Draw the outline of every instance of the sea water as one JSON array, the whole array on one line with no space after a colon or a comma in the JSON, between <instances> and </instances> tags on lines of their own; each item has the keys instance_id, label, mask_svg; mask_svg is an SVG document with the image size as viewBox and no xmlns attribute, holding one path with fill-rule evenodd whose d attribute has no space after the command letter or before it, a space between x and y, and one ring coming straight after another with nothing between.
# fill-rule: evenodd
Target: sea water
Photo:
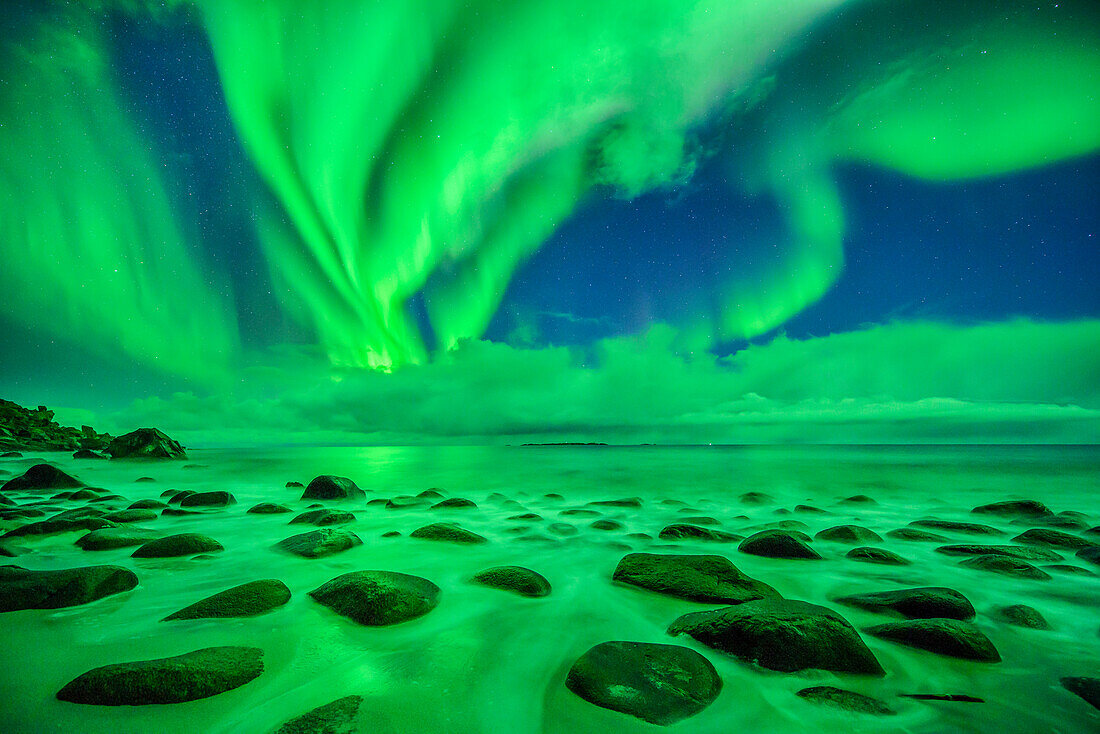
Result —
<instances>
[{"instance_id":1,"label":"sea water","mask_svg":"<svg viewBox=\"0 0 1100 734\"><path fill-rule=\"evenodd\" d=\"M42 452L0 462L4 481L41 459L131 500L158 497L165 489L229 490L239 504L193 516L164 516L143 525L165 533L202 532L220 541L226 550L204 559L133 559L132 548L88 553L72 545L80 532L17 539L33 551L10 561L34 570L114 563L134 569L141 583L132 591L73 608L0 614L0 732L266 732L313 708L351 694L363 696L360 718L368 732L682 732L724 734L739 730L766 732L1083 732L1100 730L1100 712L1059 686L1060 676L1100 676L1100 576L1053 572L1049 581L1022 580L966 568L931 544L890 540L877 544L912 560L914 565L892 568L845 559L849 546L818 540L813 545L827 560L816 562L762 558L738 552L737 544L657 540L659 529L686 516L675 500L720 521L719 529L744 534L760 524L796 518L812 533L835 524L859 523L881 534L923 517L991 523L1010 534L993 538L948 534L954 543L1003 542L1028 526L969 512L977 504L1015 498L1037 499L1055 510L1080 510L1100 525L1100 449L1089 447L693 447L511 446L503 447L402 447L191 450L187 461L140 462L79 460ZM860 629L892 618L835 604L839 595L920 586L947 586L966 594L979 612L975 623L995 644L1004 660L994 664L958 660L863 636L888 673L883 679L815 671L787 674L766 670L665 631L680 614L718 607L670 598L611 582L618 559L630 551L720 554L787 597L831 606ZM693 647L713 663L723 681L722 692L709 708L668 728L589 704L563 685L569 666L589 648L608 639L671 643ZM210 698L181 704L109 707L65 703L54 698L60 687L86 670L111 663L169 656L216 645L248 645L264 649L264 674L244 686ZM354 512L353 530L365 544L327 558L303 559L273 550L274 543L312 527L286 524L293 515L245 514L255 502L278 502L302 510L301 489L284 487L289 479L305 483L320 473L351 477L373 499L436 489L477 502L476 510L389 509L360 500L325 504ZM306 593L339 574L370 568L422 575L443 589L438 607L421 618L388 627L361 627L313 601ZM294 593L288 604L256 618L162 622L163 617L220 590L261 578L280 578ZM533 599L469 583L484 567L523 565L543 574L554 587L549 597ZM879 697L899 712L885 717L852 714L802 700L794 693L812 685L833 685ZM408 538L415 528L440 520L457 522L491 541L470 546ZM1053 626L1048 632L1009 626L989 615L992 608L1018 602L1036 607ZM622 521L619 532L592 529L593 518L559 514L592 501L638 496L642 508L600 507L601 516ZM899 693L968 694L985 703L918 701L897 697ZM773 500L747 505L738 499L744 492L766 492ZM838 501L855 494L870 495L878 504L849 506ZM831 514L784 513L801 502L828 510ZM573 535L549 533L545 525L564 521L576 527ZM507 520L522 511L540 514L542 523Z\"/></svg>"}]
</instances>

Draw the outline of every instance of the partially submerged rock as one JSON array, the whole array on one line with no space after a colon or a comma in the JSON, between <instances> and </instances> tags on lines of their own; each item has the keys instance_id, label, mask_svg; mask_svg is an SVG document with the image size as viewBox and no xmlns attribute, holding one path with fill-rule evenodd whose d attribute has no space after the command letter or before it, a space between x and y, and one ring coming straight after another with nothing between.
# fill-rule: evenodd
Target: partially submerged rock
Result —
<instances>
[{"instance_id":1,"label":"partially submerged rock","mask_svg":"<svg viewBox=\"0 0 1100 734\"><path fill-rule=\"evenodd\" d=\"M847 558L859 561L884 565L892 565L896 566L911 565L911 561L891 551L884 549L872 547L857 547L849 551L846 555Z\"/></svg>"},{"instance_id":2,"label":"partially submerged rock","mask_svg":"<svg viewBox=\"0 0 1100 734\"><path fill-rule=\"evenodd\" d=\"M588 504L596 506L621 507L632 508L640 508L642 505L642 500L637 497L608 500L600 500L589 502Z\"/></svg>"},{"instance_id":3,"label":"partially submerged rock","mask_svg":"<svg viewBox=\"0 0 1100 734\"><path fill-rule=\"evenodd\" d=\"M893 539L910 541L915 542L935 542L946 543L950 539L940 534L914 528L905 527L892 530L887 532L886 536Z\"/></svg>"},{"instance_id":4,"label":"partially submerged rock","mask_svg":"<svg viewBox=\"0 0 1100 734\"><path fill-rule=\"evenodd\" d=\"M272 503L260 503L250 508L247 512L249 514L281 514L294 512L293 510L285 505Z\"/></svg>"},{"instance_id":5,"label":"partially submerged rock","mask_svg":"<svg viewBox=\"0 0 1100 734\"><path fill-rule=\"evenodd\" d=\"M696 525L681 523L665 526L660 532L658 538L666 540L694 540L714 542L734 542L742 539L742 536L711 528L707 528Z\"/></svg>"},{"instance_id":6,"label":"partially submerged rock","mask_svg":"<svg viewBox=\"0 0 1100 734\"><path fill-rule=\"evenodd\" d=\"M310 524L318 526L329 526L349 523L355 521L355 515L349 512L338 511L326 509L317 509L304 512L291 519L289 524Z\"/></svg>"},{"instance_id":7,"label":"partially submerged rock","mask_svg":"<svg viewBox=\"0 0 1100 734\"><path fill-rule=\"evenodd\" d=\"M972 603L958 591L943 587L919 587L906 589L843 596L834 599L838 603L878 612L892 612L908 618L949 618L963 620L973 619L976 613Z\"/></svg>"},{"instance_id":8,"label":"partially submerged rock","mask_svg":"<svg viewBox=\"0 0 1100 734\"><path fill-rule=\"evenodd\" d=\"M1032 528L1013 538L1013 542L1058 548L1075 551L1084 548L1096 546L1096 542L1068 533L1050 528Z\"/></svg>"},{"instance_id":9,"label":"partially submerged rock","mask_svg":"<svg viewBox=\"0 0 1100 734\"><path fill-rule=\"evenodd\" d=\"M551 585L543 576L532 570L521 566L502 566L486 569L476 574L472 579L475 583L493 588L509 591L528 597L543 597L549 595L551 591Z\"/></svg>"},{"instance_id":10,"label":"partially submerged rock","mask_svg":"<svg viewBox=\"0 0 1100 734\"><path fill-rule=\"evenodd\" d=\"M711 611L686 614L673 622L668 631L673 635L685 633L704 644L766 668L783 672L794 672L806 669L816 669L883 676L885 672L875 657L849 622L832 610L806 602L782 599L763 599Z\"/></svg>"},{"instance_id":11,"label":"partially submerged rock","mask_svg":"<svg viewBox=\"0 0 1100 734\"><path fill-rule=\"evenodd\" d=\"M933 519L923 519L914 521L908 524L913 527L938 529L961 533L979 535L1003 535L1004 532L994 527L987 525L974 523Z\"/></svg>"},{"instance_id":12,"label":"partially submerged rock","mask_svg":"<svg viewBox=\"0 0 1100 734\"><path fill-rule=\"evenodd\" d=\"M337 528L321 528L316 530L292 536L281 541L275 545L277 549L307 558L319 558L345 551L356 546L362 545L362 541L356 534L346 530Z\"/></svg>"},{"instance_id":13,"label":"partially submerged rock","mask_svg":"<svg viewBox=\"0 0 1100 734\"><path fill-rule=\"evenodd\" d=\"M166 617L162 621L197 619L204 618L226 618L249 617L259 615L286 604L291 598L291 591L282 581L274 579L265 579L245 583L215 594L188 606Z\"/></svg>"},{"instance_id":14,"label":"partially submerged rock","mask_svg":"<svg viewBox=\"0 0 1100 734\"><path fill-rule=\"evenodd\" d=\"M85 604L107 596L130 590L137 586L138 578L131 570L122 567L107 565L82 567L58 570L30 570L12 565L0 566L0 612L16 611L26 609L55 609Z\"/></svg>"},{"instance_id":15,"label":"partially submerged rock","mask_svg":"<svg viewBox=\"0 0 1100 734\"><path fill-rule=\"evenodd\" d=\"M1050 580L1050 575L1044 571L1023 560L996 555L981 555L967 558L959 565L971 568L1021 578L1037 580Z\"/></svg>"},{"instance_id":16,"label":"partially submerged rock","mask_svg":"<svg viewBox=\"0 0 1100 734\"><path fill-rule=\"evenodd\" d=\"M1063 677L1059 681L1066 689L1083 699L1095 708L1100 709L1100 678L1092 677Z\"/></svg>"},{"instance_id":17,"label":"partially submerged rock","mask_svg":"<svg viewBox=\"0 0 1100 734\"><path fill-rule=\"evenodd\" d=\"M971 512L977 514L986 514L1011 517L1040 517L1052 515L1052 511L1043 503L1033 500L1011 500L986 504L975 507Z\"/></svg>"},{"instance_id":18,"label":"partially submerged rock","mask_svg":"<svg viewBox=\"0 0 1100 734\"><path fill-rule=\"evenodd\" d=\"M993 643L972 623L956 619L933 618L894 622L877 625L866 629L868 634L912 647L948 656L981 662L999 662L1001 658Z\"/></svg>"},{"instance_id":19,"label":"partially submerged rock","mask_svg":"<svg viewBox=\"0 0 1100 734\"><path fill-rule=\"evenodd\" d=\"M186 455L182 446L158 429L154 428L141 428L113 439L107 447L106 451L113 459L128 458L185 459Z\"/></svg>"},{"instance_id":20,"label":"partially submerged rock","mask_svg":"<svg viewBox=\"0 0 1100 734\"><path fill-rule=\"evenodd\" d=\"M477 505L473 501L463 498L455 497L443 499L443 500L431 506L430 510L453 509L476 509Z\"/></svg>"},{"instance_id":21,"label":"partially submerged rock","mask_svg":"<svg viewBox=\"0 0 1100 734\"><path fill-rule=\"evenodd\" d=\"M144 544L135 550L132 556L136 558L157 558L185 556L225 550L223 546L216 540L205 535L197 533L183 533L153 540Z\"/></svg>"},{"instance_id":22,"label":"partially submerged rock","mask_svg":"<svg viewBox=\"0 0 1100 734\"><path fill-rule=\"evenodd\" d=\"M939 546L936 551L947 555L960 556L995 555L1030 561L1044 561L1055 562L1064 559L1061 555L1049 549L1030 546L1005 545L965 544Z\"/></svg>"},{"instance_id":23,"label":"partially submerged rock","mask_svg":"<svg viewBox=\"0 0 1100 734\"><path fill-rule=\"evenodd\" d=\"M76 540L75 544L83 550L90 551L98 551L143 545L148 542L159 537L160 533L148 529L133 527L111 527L91 531Z\"/></svg>"},{"instance_id":24,"label":"partially submerged rock","mask_svg":"<svg viewBox=\"0 0 1100 734\"><path fill-rule=\"evenodd\" d=\"M35 464L28 469L23 474L8 481L1 487L0 491L7 492L25 490L51 490L75 488L83 486L82 482L74 477L49 464Z\"/></svg>"},{"instance_id":25,"label":"partially submerged rock","mask_svg":"<svg viewBox=\"0 0 1100 734\"><path fill-rule=\"evenodd\" d=\"M882 538L872 530L858 525L841 525L822 530L815 535L815 539L846 543L857 543L882 542Z\"/></svg>"},{"instance_id":26,"label":"partially submerged rock","mask_svg":"<svg viewBox=\"0 0 1100 734\"><path fill-rule=\"evenodd\" d=\"M32 522L9 531L3 534L2 538L50 534L66 532L95 530L103 528L117 527L116 523L97 516L69 517L56 516L45 520Z\"/></svg>"},{"instance_id":27,"label":"partially submerged rock","mask_svg":"<svg viewBox=\"0 0 1100 734\"><path fill-rule=\"evenodd\" d=\"M716 555L673 555L642 553L631 553L621 559L613 574L613 580L658 593L699 602L737 604L764 598L779 597L778 592L768 585L744 574L725 557Z\"/></svg>"},{"instance_id":28,"label":"partially submerged rock","mask_svg":"<svg viewBox=\"0 0 1100 734\"><path fill-rule=\"evenodd\" d=\"M277 730L276 734L350 734L354 731L353 722L363 701L362 696L350 695L319 707L288 721Z\"/></svg>"},{"instance_id":29,"label":"partially submerged rock","mask_svg":"<svg viewBox=\"0 0 1100 734\"><path fill-rule=\"evenodd\" d=\"M305 500L310 499L327 500L359 499L365 497L365 492L361 489L349 478L332 475L322 475L313 479L305 489L300 499Z\"/></svg>"},{"instance_id":30,"label":"partially submerged rock","mask_svg":"<svg viewBox=\"0 0 1100 734\"><path fill-rule=\"evenodd\" d=\"M588 650L574 663L566 677L566 687L584 700L601 707L636 717L653 724L670 725L699 713L716 699L723 684L712 664L698 652L682 646L639 642L612 641L602 643Z\"/></svg>"},{"instance_id":31,"label":"partially submerged rock","mask_svg":"<svg viewBox=\"0 0 1100 734\"><path fill-rule=\"evenodd\" d=\"M855 692L831 686L824 685L806 688L797 692L797 696L812 702L857 713L877 715L892 715L897 713L881 700Z\"/></svg>"},{"instance_id":32,"label":"partially submerged rock","mask_svg":"<svg viewBox=\"0 0 1100 734\"><path fill-rule=\"evenodd\" d=\"M433 523L413 531L409 537L429 540L444 541L467 544L475 544L487 542L486 538L453 523Z\"/></svg>"},{"instance_id":33,"label":"partially submerged rock","mask_svg":"<svg viewBox=\"0 0 1100 734\"><path fill-rule=\"evenodd\" d=\"M428 613L438 604L440 589L429 580L416 576L388 571L369 570L346 573L331 580L309 593L312 598L337 613L363 625L376 626L395 624L413 619Z\"/></svg>"},{"instance_id":34,"label":"partially submerged rock","mask_svg":"<svg viewBox=\"0 0 1100 734\"><path fill-rule=\"evenodd\" d=\"M98 705L136 705L177 703L205 698L242 686L263 673L262 650L252 647L225 646L206 648L177 656L108 665L88 671L70 682L57 693L57 698L68 702Z\"/></svg>"},{"instance_id":35,"label":"partially submerged rock","mask_svg":"<svg viewBox=\"0 0 1100 734\"><path fill-rule=\"evenodd\" d=\"M148 522L158 519L158 513L148 509L126 509L108 513L102 517L107 521L124 524L138 522Z\"/></svg>"},{"instance_id":36,"label":"partially submerged rock","mask_svg":"<svg viewBox=\"0 0 1100 734\"><path fill-rule=\"evenodd\" d=\"M1045 630L1050 629L1050 625L1040 612L1033 607L1023 604L1016 604L994 608L994 616L1009 624L1032 629Z\"/></svg>"},{"instance_id":37,"label":"partially submerged rock","mask_svg":"<svg viewBox=\"0 0 1100 734\"><path fill-rule=\"evenodd\" d=\"M207 492L198 492L190 495L182 499L179 507L227 507L238 502L233 494L227 491L209 491Z\"/></svg>"},{"instance_id":38,"label":"partially submerged rock","mask_svg":"<svg viewBox=\"0 0 1100 734\"><path fill-rule=\"evenodd\" d=\"M765 530L754 534L742 541L738 547L740 551L748 554L773 558L817 560L821 560L822 556L814 550L805 542L788 531L778 530Z\"/></svg>"}]
</instances>

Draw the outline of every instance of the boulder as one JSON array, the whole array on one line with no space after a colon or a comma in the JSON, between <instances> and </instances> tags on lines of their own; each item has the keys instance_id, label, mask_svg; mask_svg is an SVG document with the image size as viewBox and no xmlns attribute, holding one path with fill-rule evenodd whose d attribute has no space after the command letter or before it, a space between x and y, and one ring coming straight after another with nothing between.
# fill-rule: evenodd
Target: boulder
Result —
<instances>
[{"instance_id":1,"label":"boulder","mask_svg":"<svg viewBox=\"0 0 1100 734\"><path fill-rule=\"evenodd\" d=\"M660 532L658 538L666 540L692 540L714 542L734 542L742 539L742 536L715 529L702 527L696 525L680 523L665 526Z\"/></svg>"},{"instance_id":2,"label":"boulder","mask_svg":"<svg viewBox=\"0 0 1100 734\"><path fill-rule=\"evenodd\" d=\"M1069 533L1049 528L1032 528L1013 538L1013 542L1058 548L1075 551L1084 548L1096 546L1097 543Z\"/></svg>"},{"instance_id":3,"label":"boulder","mask_svg":"<svg viewBox=\"0 0 1100 734\"><path fill-rule=\"evenodd\" d=\"M181 445L156 428L141 428L113 439L107 447L106 451L113 459L128 458L185 459L186 455Z\"/></svg>"},{"instance_id":4,"label":"boulder","mask_svg":"<svg viewBox=\"0 0 1100 734\"><path fill-rule=\"evenodd\" d=\"M775 498L770 495L760 492L752 491L741 494L738 499L742 504L757 505L767 504L775 502Z\"/></svg>"},{"instance_id":5,"label":"boulder","mask_svg":"<svg viewBox=\"0 0 1100 734\"><path fill-rule=\"evenodd\" d=\"M186 556L225 550L223 546L217 541L205 535L197 533L185 533L168 536L150 541L135 550L131 557L140 558L159 558Z\"/></svg>"},{"instance_id":6,"label":"boulder","mask_svg":"<svg viewBox=\"0 0 1100 734\"><path fill-rule=\"evenodd\" d=\"M332 500L356 499L365 498L365 492L361 489L349 478L332 475L322 475L313 479L304 490L301 499Z\"/></svg>"},{"instance_id":7,"label":"boulder","mask_svg":"<svg viewBox=\"0 0 1100 734\"><path fill-rule=\"evenodd\" d=\"M355 534L346 530L335 528L321 528L316 530L289 537L274 545L277 549L307 558L319 558L345 551L356 546L362 545L362 540Z\"/></svg>"},{"instance_id":8,"label":"boulder","mask_svg":"<svg viewBox=\"0 0 1100 734\"><path fill-rule=\"evenodd\" d=\"M1004 532L994 527L988 525L964 522L940 520L936 519L926 519L922 520L918 520L908 523L912 527L937 529L966 534L983 535L1003 535Z\"/></svg>"},{"instance_id":9,"label":"boulder","mask_svg":"<svg viewBox=\"0 0 1100 734\"><path fill-rule=\"evenodd\" d=\"M75 541L76 545L85 551L94 551L109 550L142 545L159 537L159 532L142 528L128 527L112 527L92 531L82 536Z\"/></svg>"},{"instance_id":10,"label":"boulder","mask_svg":"<svg viewBox=\"0 0 1100 734\"><path fill-rule=\"evenodd\" d=\"M812 549L805 542L788 531L778 530L765 530L754 534L742 541L738 547L740 551L748 554L772 558L821 560L822 556Z\"/></svg>"},{"instance_id":11,"label":"boulder","mask_svg":"<svg viewBox=\"0 0 1100 734\"><path fill-rule=\"evenodd\" d=\"M295 481L288 481L285 485L286 488L303 488L304 490L304 486L301 482Z\"/></svg>"},{"instance_id":12,"label":"boulder","mask_svg":"<svg viewBox=\"0 0 1100 734\"><path fill-rule=\"evenodd\" d=\"M250 617L260 615L285 604L291 599L291 591L281 580L267 579L245 583L207 597L166 617L162 621L197 619L204 618L229 618Z\"/></svg>"},{"instance_id":13,"label":"boulder","mask_svg":"<svg viewBox=\"0 0 1100 734\"><path fill-rule=\"evenodd\" d=\"M136 501L129 505L128 509L151 509L155 510L167 507L167 504L158 500L152 499L144 499Z\"/></svg>"},{"instance_id":14,"label":"boulder","mask_svg":"<svg viewBox=\"0 0 1100 734\"><path fill-rule=\"evenodd\" d=\"M897 713L881 700L855 692L830 686L824 685L806 688L798 691L796 695L811 702L856 713L879 715L891 715Z\"/></svg>"},{"instance_id":15,"label":"boulder","mask_svg":"<svg viewBox=\"0 0 1100 734\"><path fill-rule=\"evenodd\" d=\"M1100 678L1092 677L1062 677L1059 682L1068 690L1083 699L1095 708L1100 709Z\"/></svg>"},{"instance_id":16,"label":"boulder","mask_svg":"<svg viewBox=\"0 0 1100 734\"><path fill-rule=\"evenodd\" d=\"M595 530L606 531L616 531L621 530L625 527L620 521L609 519L600 519L591 523L590 527Z\"/></svg>"},{"instance_id":17,"label":"boulder","mask_svg":"<svg viewBox=\"0 0 1100 734\"><path fill-rule=\"evenodd\" d=\"M260 503L250 508L247 512L249 514L281 514L293 512L292 509L284 505L272 503Z\"/></svg>"},{"instance_id":18,"label":"boulder","mask_svg":"<svg viewBox=\"0 0 1100 734\"><path fill-rule=\"evenodd\" d=\"M1076 557L1082 560L1093 564L1100 565L1100 546L1094 546L1092 547L1084 548L1076 552Z\"/></svg>"},{"instance_id":19,"label":"boulder","mask_svg":"<svg viewBox=\"0 0 1100 734\"><path fill-rule=\"evenodd\" d=\"M487 542L486 538L463 528L453 523L433 523L413 531L409 537L439 541L445 541L468 544L475 544Z\"/></svg>"},{"instance_id":20,"label":"boulder","mask_svg":"<svg viewBox=\"0 0 1100 734\"><path fill-rule=\"evenodd\" d=\"M835 599L837 603L877 612L892 612L911 619L918 618L949 618L963 620L973 619L976 613L972 603L958 591L943 587L918 587L906 589L842 596Z\"/></svg>"},{"instance_id":21,"label":"boulder","mask_svg":"<svg viewBox=\"0 0 1100 734\"><path fill-rule=\"evenodd\" d=\"M173 505L180 505L184 499L196 494L196 492L192 490L180 490L182 491L173 492L168 500L168 504Z\"/></svg>"},{"instance_id":22,"label":"boulder","mask_svg":"<svg viewBox=\"0 0 1100 734\"><path fill-rule=\"evenodd\" d=\"M642 500L637 497L631 497L629 498L607 500L601 500L589 502L588 504L596 506L621 507L632 508L642 508Z\"/></svg>"},{"instance_id":23,"label":"boulder","mask_svg":"<svg viewBox=\"0 0 1100 734\"><path fill-rule=\"evenodd\" d=\"M54 609L82 605L104 597L133 589L138 583L138 578L131 570L122 567L109 565L80 567L60 570L29 570L14 565L0 566L0 613L28 609Z\"/></svg>"},{"instance_id":24,"label":"boulder","mask_svg":"<svg viewBox=\"0 0 1100 734\"><path fill-rule=\"evenodd\" d=\"M262 650L251 647L226 646L206 648L172 657L107 665L82 674L62 688L56 695L59 700L77 703L99 705L136 705L177 703L205 698L242 686L263 673Z\"/></svg>"},{"instance_id":25,"label":"boulder","mask_svg":"<svg viewBox=\"0 0 1100 734\"><path fill-rule=\"evenodd\" d=\"M104 515L104 519L112 522L119 523L149 522L157 519L158 513L148 509L126 509L109 513Z\"/></svg>"},{"instance_id":26,"label":"boulder","mask_svg":"<svg viewBox=\"0 0 1100 734\"><path fill-rule=\"evenodd\" d=\"M839 504L852 505L862 505L871 506L876 505L879 503L869 496L864 494L853 495L839 501Z\"/></svg>"},{"instance_id":27,"label":"boulder","mask_svg":"<svg viewBox=\"0 0 1100 734\"><path fill-rule=\"evenodd\" d=\"M423 507L431 502L428 499L415 496L404 495L392 498L378 503L383 505L388 509L405 509Z\"/></svg>"},{"instance_id":28,"label":"boulder","mask_svg":"<svg viewBox=\"0 0 1100 734\"><path fill-rule=\"evenodd\" d=\"M353 722L363 701L362 696L350 695L319 707L288 721L277 730L276 734L349 734L354 731Z\"/></svg>"},{"instance_id":29,"label":"boulder","mask_svg":"<svg viewBox=\"0 0 1100 734\"><path fill-rule=\"evenodd\" d=\"M895 529L887 532L886 536L893 539L917 542L933 542L946 543L949 539L945 536L927 531L907 527Z\"/></svg>"},{"instance_id":30,"label":"boulder","mask_svg":"<svg viewBox=\"0 0 1100 734\"><path fill-rule=\"evenodd\" d=\"M908 646L952 657L981 662L998 662L1002 659L993 644L973 623L956 619L933 618L901 621L877 625L866 629L867 634Z\"/></svg>"},{"instance_id":31,"label":"boulder","mask_svg":"<svg viewBox=\"0 0 1100 734\"><path fill-rule=\"evenodd\" d=\"M472 501L464 498L456 497L452 497L443 500L431 506L430 510L451 509L476 509L477 505Z\"/></svg>"},{"instance_id":32,"label":"boulder","mask_svg":"<svg viewBox=\"0 0 1100 734\"><path fill-rule=\"evenodd\" d=\"M238 503L233 494L227 491L209 491L194 493L184 498L179 502L180 507L225 507Z\"/></svg>"},{"instance_id":33,"label":"boulder","mask_svg":"<svg viewBox=\"0 0 1100 734\"><path fill-rule=\"evenodd\" d=\"M527 568L518 566L502 566L486 569L476 574L472 579L474 583L507 591L511 591L526 597L543 597L549 595L551 591L551 585L543 576Z\"/></svg>"},{"instance_id":34,"label":"boulder","mask_svg":"<svg viewBox=\"0 0 1100 734\"><path fill-rule=\"evenodd\" d=\"M867 528L856 525L841 525L822 530L815 535L815 539L846 543L881 543L882 539L878 534Z\"/></svg>"},{"instance_id":35,"label":"boulder","mask_svg":"<svg viewBox=\"0 0 1100 734\"><path fill-rule=\"evenodd\" d=\"M612 641L599 644L585 652L571 667L566 678L566 687L581 698L595 705L635 717L656 725L670 725L699 713L716 699L722 687L721 679L711 663L697 652L683 646L640 642Z\"/></svg>"},{"instance_id":36,"label":"boulder","mask_svg":"<svg viewBox=\"0 0 1100 734\"><path fill-rule=\"evenodd\" d=\"M994 555L1030 561L1036 561L1055 562L1064 559L1061 555L1049 549L1030 546L1004 545L969 544L957 544L938 547L936 551L943 554L957 556Z\"/></svg>"},{"instance_id":37,"label":"boulder","mask_svg":"<svg viewBox=\"0 0 1100 734\"><path fill-rule=\"evenodd\" d=\"M986 514L1011 517L1042 517L1052 515L1052 511L1042 503L1034 500L1013 500L986 504L975 507L971 512L977 514Z\"/></svg>"},{"instance_id":38,"label":"boulder","mask_svg":"<svg viewBox=\"0 0 1100 734\"><path fill-rule=\"evenodd\" d=\"M772 670L792 672L808 669L816 669L883 676L885 671L849 622L832 610L806 602L782 599L762 599L711 611L689 613L674 621L668 631L673 635L686 633L703 644Z\"/></svg>"},{"instance_id":39,"label":"boulder","mask_svg":"<svg viewBox=\"0 0 1100 734\"><path fill-rule=\"evenodd\" d=\"M621 559L613 574L613 580L665 595L706 603L738 604L759 599L778 597L778 592L768 585L744 574L725 557L716 555L673 555L642 553L631 553Z\"/></svg>"},{"instance_id":40,"label":"boulder","mask_svg":"<svg viewBox=\"0 0 1100 734\"><path fill-rule=\"evenodd\" d=\"M52 465L43 463L34 465L28 469L23 474L8 481L1 487L0 491L7 492L25 490L53 490L74 488L83 486L82 482Z\"/></svg>"},{"instance_id":41,"label":"boulder","mask_svg":"<svg viewBox=\"0 0 1100 734\"><path fill-rule=\"evenodd\" d=\"M29 523L4 533L3 538L51 534L65 532L98 530L102 528L117 527L116 523L112 522L101 517L89 516L85 517L67 518L56 516L50 519Z\"/></svg>"},{"instance_id":42,"label":"boulder","mask_svg":"<svg viewBox=\"0 0 1100 734\"><path fill-rule=\"evenodd\" d=\"M82 448L75 451L72 455L74 459L106 459L107 457L86 448Z\"/></svg>"},{"instance_id":43,"label":"boulder","mask_svg":"<svg viewBox=\"0 0 1100 734\"><path fill-rule=\"evenodd\" d=\"M571 508L560 511L558 515L565 517L597 517L601 515L600 511L586 508Z\"/></svg>"},{"instance_id":44,"label":"boulder","mask_svg":"<svg viewBox=\"0 0 1100 734\"><path fill-rule=\"evenodd\" d=\"M352 572L338 576L309 593L312 598L337 613L363 625L378 626L394 624L414 619L430 612L438 603L440 589L432 582L420 577L389 571L368 570Z\"/></svg>"},{"instance_id":45,"label":"boulder","mask_svg":"<svg viewBox=\"0 0 1100 734\"><path fill-rule=\"evenodd\" d=\"M1051 578L1049 574L1025 561L998 555L982 555L966 558L960 565L970 568L1021 578L1037 580L1047 580Z\"/></svg>"},{"instance_id":46,"label":"boulder","mask_svg":"<svg viewBox=\"0 0 1100 734\"><path fill-rule=\"evenodd\" d=\"M871 547L857 547L849 551L846 555L847 558L859 561L884 565L892 565L896 566L911 565L911 561L891 551L879 548Z\"/></svg>"},{"instance_id":47,"label":"boulder","mask_svg":"<svg viewBox=\"0 0 1100 734\"><path fill-rule=\"evenodd\" d=\"M338 511L326 509L316 509L307 511L298 515L290 520L288 524L310 524L318 526L327 526L345 524L355 521L355 515L349 512Z\"/></svg>"},{"instance_id":48,"label":"boulder","mask_svg":"<svg viewBox=\"0 0 1100 734\"><path fill-rule=\"evenodd\" d=\"M995 616L1004 622L1016 626L1033 629L1044 630L1050 629L1050 625L1038 610L1033 607L1023 604L1015 604L1007 606L996 607L993 611Z\"/></svg>"}]
</instances>

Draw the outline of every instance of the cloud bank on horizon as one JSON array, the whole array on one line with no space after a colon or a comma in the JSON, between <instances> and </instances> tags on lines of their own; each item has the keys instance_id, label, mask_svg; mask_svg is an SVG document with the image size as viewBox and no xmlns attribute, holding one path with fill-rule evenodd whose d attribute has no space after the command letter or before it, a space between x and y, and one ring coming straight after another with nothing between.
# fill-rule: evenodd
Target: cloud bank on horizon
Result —
<instances>
[{"instance_id":1,"label":"cloud bank on horizon","mask_svg":"<svg viewBox=\"0 0 1100 734\"><path fill-rule=\"evenodd\" d=\"M732 271L712 296L719 316L677 327L701 347L769 334L824 295L843 271L846 211L835 180L838 165L871 165L933 182L1000 176L1100 150L1100 11L1091 3L952 2L931 12L926 2L648 0L610 3L564 0L505 3L436 0L333 2L189 0L154 14L168 28L201 28L209 43L229 117L258 183L231 205L251 209L256 239L281 309L313 334L317 350L286 350L241 332L231 278L193 240L193 227L166 194L173 172L126 105L100 20L112 14L153 12L141 2L104 2L11 14L0 43L0 189L3 319L194 381L175 396L146 398L104 420L143 422L247 444L249 436L405 441L531 435L664 441L825 440L1096 440L1097 322L1038 323L1025 319L975 326L897 323L807 340L773 339L722 358L681 353L665 328L598 341L591 364L569 349L525 349L479 341L518 269L579 206L601 192L626 198L685 184L704 160L720 158L735 172L734 185L779 207L787 230L768 266Z\"/></svg>"}]
</instances>

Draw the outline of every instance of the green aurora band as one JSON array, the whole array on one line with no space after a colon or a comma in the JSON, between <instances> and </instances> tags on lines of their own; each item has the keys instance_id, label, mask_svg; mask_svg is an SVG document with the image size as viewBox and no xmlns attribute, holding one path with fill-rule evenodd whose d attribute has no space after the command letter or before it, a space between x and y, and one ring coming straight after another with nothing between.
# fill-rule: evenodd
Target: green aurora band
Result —
<instances>
[{"instance_id":1,"label":"green aurora band","mask_svg":"<svg viewBox=\"0 0 1100 734\"><path fill-rule=\"evenodd\" d=\"M1100 149L1100 20L1094 3L1080 1L1042 7L1020 2L843 2L839 0L632 0L628 2L444 0L191 0L168 12L206 29L234 125L244 149L282 209L259 217L258 236L285 308L310 323L333 365L392 368L482 334L517 269L587 197L609 193L626 197L687 182L702 155L728 158L746 192L775 198L790 230L771 264L731 276L719 297L720 309L682 327L701 343L762 335L822 297L843 268L844 209L833 176L838 165L869 164L936 181L992 176L1058 161ZM239 353L234 315L223 280L186 244L188 230L169 205L154 152L125 113L109 73L96 12L69 9L3 39L0 70L7 84L0 105L0 200L6 318L79 339L114 344L131 356L191 377L213 374ZM406 305L418 293L423 295L435 341L421 334Z\"/></svg>"}]
</instances>

